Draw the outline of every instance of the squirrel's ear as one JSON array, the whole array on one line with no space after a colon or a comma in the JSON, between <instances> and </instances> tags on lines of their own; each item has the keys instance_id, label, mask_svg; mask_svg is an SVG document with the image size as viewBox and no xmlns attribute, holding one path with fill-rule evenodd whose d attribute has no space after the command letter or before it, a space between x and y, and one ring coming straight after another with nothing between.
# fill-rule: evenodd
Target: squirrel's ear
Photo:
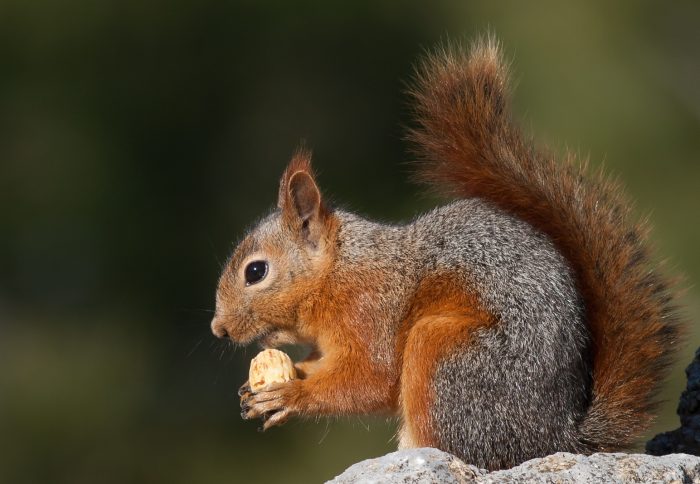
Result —
<instances>
[{"instance_id":1,"label":"squirrel's ear","mask_svg":"<svg viewBox=\"0 0 700 484\"><path fill-rule=\"evenodd\" d=\"M313 218L317 217L321 208L321 197L320 192L314 180L309 173L298 171L291 176L288 186L290 201L293 207L295 216L302 221L309 221Z\"/></svg>"},{"instance_id":2,"label":"squirrel's ear","mask_svg":"<svg viewBox=\"0 0 700 484\"><path fill-rule=\"evenodd\" d=\"M305 151L300 151L293 158L281 179L278 205L293 230L298 230L303 239L315 245L322 235L325 212L320 191L314 179L310 164L310 154Z\"/></svg>"}]
</instances>

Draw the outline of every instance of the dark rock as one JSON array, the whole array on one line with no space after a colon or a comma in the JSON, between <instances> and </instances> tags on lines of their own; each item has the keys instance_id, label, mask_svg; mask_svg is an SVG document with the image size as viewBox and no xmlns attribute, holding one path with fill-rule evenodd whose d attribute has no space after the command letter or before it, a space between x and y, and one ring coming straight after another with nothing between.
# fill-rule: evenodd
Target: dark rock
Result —
<instances>
[{"instance_id":1,"label":"dark rock","mask_svg":"<svg viewBox=\"0 0 700 484\"><path fill-rule=\"evenodd\" d=\"M681 423L681 427L675 430L657 435L647 443L646 448L647 453L658 456L678 452L700 455L700 347L695 354L695 358L686 369L686 374L688 378L686 389L681 396L677 410Z\"/></svg>"}]
</instances>

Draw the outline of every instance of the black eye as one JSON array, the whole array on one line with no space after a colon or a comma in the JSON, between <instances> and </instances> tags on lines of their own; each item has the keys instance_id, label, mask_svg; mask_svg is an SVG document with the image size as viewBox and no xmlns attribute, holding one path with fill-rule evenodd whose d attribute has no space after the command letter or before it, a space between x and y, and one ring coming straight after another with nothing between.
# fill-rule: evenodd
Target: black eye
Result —
<instances>
[{"instance_id":1,"label":"black eye","mask_svg":"<svg viewBox=\"0 0 700 484\"><path fill-rule=\"evenodd\" d=\"M261 281L267 274L268 270L268 266L267 262L263 261L253 261L246 266L245 271L245 275L246 285L251 285Z\"/></svg>"}]
</instances>

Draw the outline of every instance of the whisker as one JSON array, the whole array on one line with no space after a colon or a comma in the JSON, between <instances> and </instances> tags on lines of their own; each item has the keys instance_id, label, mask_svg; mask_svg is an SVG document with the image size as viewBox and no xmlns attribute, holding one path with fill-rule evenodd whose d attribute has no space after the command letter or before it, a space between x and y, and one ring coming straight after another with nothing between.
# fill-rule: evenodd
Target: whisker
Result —
<instances>
[{"instance_id":1,"label":"whisker","mask_svg":"<svg viewBox=\"0 0 700 484\"><path fill-rule=\"evenodd\" d=\"M329 434L330 430L330 425L329 420L326 420L325 430L324 433L318 443L318 445L322 444L326 438Z\"/></svg>"},{"instance_id":2,"label":"whisker","mask_svg":"<svg viewBox=\"0 0 700 484\"><path fill-rule=\"evenodd\" d=\"M215 313L215 310L211 309L199 308L192 308L191 311L197 311L209 313Z\"/></svg>"},{"instance_id":3,"label":"whisker","mask_svg":"<svg viewBox=\"0 0 700 484\"><path fill-rule=\"evenodd\" d=\"M368 423L367 425L358 415L357 419L358 423L368 432L370 432L370 428Z\"/></svg>"},{"instance_id":4,"label":"whisker","mask_svg":"<svg viewBox=\"0 0 700 484\"><path fill-rule=\"evenodd\" d=\"M198 342L195 343L195 344L189 352L187 353L186 358L189 358L196 350L201 344L203 342L203 338L200 338Z\"/></svg>"},{"instance_id":5,"label":"whisker","mask_svg":"<svg viewBox=\"0 0 700 484\"><path fill-rule=\"evenodd\" d=\"M223 270L225 266L221 259L218 257L216 249L212 240L211 237L207 236L207 240L209 243L210 247L212 251L212 255L214 258L220 269L221 270Z\"/></svg>"}]
</instances>

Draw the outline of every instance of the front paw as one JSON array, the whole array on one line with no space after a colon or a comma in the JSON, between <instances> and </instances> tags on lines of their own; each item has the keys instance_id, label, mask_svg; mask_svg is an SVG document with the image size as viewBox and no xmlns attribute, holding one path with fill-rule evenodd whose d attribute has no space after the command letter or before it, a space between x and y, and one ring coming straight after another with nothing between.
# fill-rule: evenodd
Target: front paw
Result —
<instances>
[{"instance_id":1,"label":"front paw","mask_svg":"<svg viewBox=\"0 0 700 484\"><path fill-rule=\"evenodd\" d=\"M271 385L264 390L253 393L247 388L242 388L241 397L241 415L244 420L258 418L262 418L265 424L259 429L263 431L273 426L283 424L292 416L298 413L296 402L299 391L299 380L293 380L288 382Z\"/></svg>"}]
</instances>

